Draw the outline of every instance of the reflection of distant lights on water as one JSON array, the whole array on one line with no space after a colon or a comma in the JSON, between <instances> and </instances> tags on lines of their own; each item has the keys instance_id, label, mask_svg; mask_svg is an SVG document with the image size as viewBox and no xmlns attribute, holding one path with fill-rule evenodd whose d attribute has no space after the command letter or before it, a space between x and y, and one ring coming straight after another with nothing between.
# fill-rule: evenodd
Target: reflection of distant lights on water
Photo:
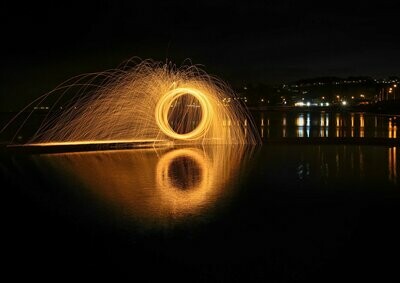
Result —
<instances>
[{"instance_id":1,"label":"reflection of distant lights on water","mask_svg":"<svg viewBox=\"0 0 400 283\"><path fill-rule=\"evenodd\" d=\"M297 129L297 137L304 137L304 129L301 127Z\"/></svg>"},{"instance_id":2,"label":"reflection of distant lights on water","mask_svg":"<svg viewBox=\"0 0 400 283\"><path fill-rule=\"evenodd\" d=\"M302 115L300 116L296 119L296 125L299 127L303 127L305 123L304 118Z\"/></svg>"},{"instance_id":3,"label":"reflection of distant lights on water","mask_svg":"<svg viewBox=\"0 0 400 283\"><path fill-rule=\"evenodd\" d=\"M389 118L388 133L388 137L391 138L397 138L397 124L393 122L391 118Z\"/></svg>"},{"instance_id":4,"label":"reflection of distant lights on water","mask_svg":"<svg viewBox=\"0 0 400 283\"><path fill-rule=\"evenodd\" d=\"M351 137L354 137L354 117L351 117L351 125L352 123L351 128Z\"/></svg>"},{"instance_id":5,"label":"reflection of distant lights on water","mask_svg":"<svg viewBox=\"0 0 400 283\"><path fill-rule=\"evenodd\" d=\"M364 136L364 117L362 113L360 116L360 137L363 138Z\"/></svg>"},{"instance_id":6,"label":"reflection of distant lights on water","mask_svg":"<svg viewBox=\"0 0 400 283\"><path fill-rule=\"evenodd\" d=\"M389 180L390 180L396 184L397 184L397 148L395 147L390 147L388 151L388 164L389 176Z\"/></svg>"}]
</instances>

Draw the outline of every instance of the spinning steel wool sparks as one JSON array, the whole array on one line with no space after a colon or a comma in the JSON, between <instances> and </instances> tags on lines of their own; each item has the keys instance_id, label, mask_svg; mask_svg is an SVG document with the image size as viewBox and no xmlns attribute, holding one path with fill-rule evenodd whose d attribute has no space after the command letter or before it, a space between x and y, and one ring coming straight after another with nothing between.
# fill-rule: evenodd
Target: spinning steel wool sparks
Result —
<instances>
[{"instance_id":1,"label":"spinning steel wool sparks","mask_svg":"<svg viewBox=\"0 0 400 283\"><path fill-rule=\"evenodd\" d=\"M38 108L42 105L51 105L49 112L43 120L28 144L47 145L133 142L141 141L168 142L176 144L255 144L260 142L252 121L245 107L229 87L221 81L207 74L196 66L186 65L178 68L172 65L149 60L136 62L131 60L120 68L99 73L83 75L69 80L50 92L37 99L20 112L19 116L32 107ZM25 127L26 119L18 131Z\"/></svg>"}]
</instances>

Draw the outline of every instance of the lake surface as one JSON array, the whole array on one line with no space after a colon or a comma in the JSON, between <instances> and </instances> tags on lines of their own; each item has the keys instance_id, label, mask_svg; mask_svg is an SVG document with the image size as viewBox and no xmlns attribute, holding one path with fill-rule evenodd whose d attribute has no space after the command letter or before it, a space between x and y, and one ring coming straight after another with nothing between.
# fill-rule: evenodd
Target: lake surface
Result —
<instances>
[{"instance_id":1,"label":"lake surface","mask_svg":"<svg viewBox=\"0 0 400 283\"><path fill-rule=\"evenodd\" d=\"M330 139L353 138L361 138L372 139L376 138L395 139L399 138L399 128L400 115L384 115L360 112L315 111L307 110L297 109L294 111L252 111L256 128L265 142L271 139L292 138L325 138ZM29 141L29 139L35 132L42 121L46 116L48 112L36 112L25 122L26 115L21 115L7 130L0 134L0 142L8 141L12 139L16 143ZM0 127L4 126L15 114L7 113L0 113ZM233 125L236 122L242 123L245 121L231 121L225 124ZM22 130L15 134L23 123Z\"/></svg>"},{"instance_id":2,"label":"lake surface","mask_svg":"<svg viewBox=\"0 0 400 283\"><path fill-rule=\"evenodd\" d=\"M340 112L318 111L301 111L297 110L292 112L281 111L259 112L254 112L255 122L263 139L266 140L270 138L288 138L292 137L301 138L381 138L396 139L399 135L399 126L400 116L392 115L379 115L371 113L355 112Z\"/></svg>"},{"instance_id":3,"label":"lake surface","mask_svg":"<svg viewBox=\"0 0 400 283\"><path fill-rule=\"evenodd\" d=\"M2 188L3 243L2 252L4 258L3 273L16 279L23 276L52 280L65 279L88 279L128 277L137 281L175 280L196 281L259 281L263 279L280 282L329 281L336 282L344 278L357 281L366 279L384 281L399 277L400 233L397 228L400 216L399 155L397 146L357 144L316 144L267 144L257 147L222 146L188 147L46 154L35 154L2 152L0 156L0 169ZM260 116L254 117L264 129L264 138L278 138L299 136L299 139L316 136L328 129L326 136L336 135L336 115L327 117L323 113L301 113L273 113L263 113L264 127ZM381 136L394 140L394 117L379 116L377 129L374 116L345 114L339 133L351 134L354 116L354 136ZM392 121L392 133L389 137L389 121Z\"/></svg>"}]
</instances>

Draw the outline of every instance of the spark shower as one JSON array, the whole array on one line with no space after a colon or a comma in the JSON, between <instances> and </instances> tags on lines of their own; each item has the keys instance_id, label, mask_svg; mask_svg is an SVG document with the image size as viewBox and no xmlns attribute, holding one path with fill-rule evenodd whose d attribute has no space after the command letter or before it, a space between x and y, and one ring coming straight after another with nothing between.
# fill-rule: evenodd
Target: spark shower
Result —
<instances>
[{"instance_id":1,"label":"spark shower","mask_svg":"<svg viewBox=\"0 0 400 283\"><path fill-rule=\"evenodd\" d=\"M49 110L26 145L60 145L94 143L145 142L165 142L175 144L257 144L259 140L252 118L238 96L222 81L209 75L197 66L189 65L180 66L147 60L143 61L132 59L115 69L77 76L63 83L50 92L43 95L28 105L8 123L6 127L15 122L17 117L25 116L15 136L27 126L27 122L35 110L44 105L50 105Z\"/></svg>"}]
</instances>

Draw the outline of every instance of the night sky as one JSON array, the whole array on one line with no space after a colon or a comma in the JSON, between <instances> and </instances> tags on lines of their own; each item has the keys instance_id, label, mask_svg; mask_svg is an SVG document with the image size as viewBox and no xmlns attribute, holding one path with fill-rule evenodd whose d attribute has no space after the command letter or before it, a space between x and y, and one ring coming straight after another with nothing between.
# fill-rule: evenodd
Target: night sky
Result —
<instances>
[{"instance_id":1,"label":"night sky","mask_svg":"<svg viewBox=\"0 0 400 283\"><path fill-rule=\"evenodd\" d=\"M195 64L202 64L206 71L223 79L235 86L251 82L256 83L260 82L273 84L312 77L366 75L377 77L400 75L400 31L400 12L397 1L267 1L260 2L240 1L146 1L128 1L124 4L113 1L99 1L95 4L56 1L52 4L31 3L27 5L16 1L1 4L1 31L3 55L0 87L2 110L19 107L72 76L88 72L100 71L115 67L121 62L134 56L164 61L169 60L179 65L188 58Z\"/></svg>"}]
</instances>

